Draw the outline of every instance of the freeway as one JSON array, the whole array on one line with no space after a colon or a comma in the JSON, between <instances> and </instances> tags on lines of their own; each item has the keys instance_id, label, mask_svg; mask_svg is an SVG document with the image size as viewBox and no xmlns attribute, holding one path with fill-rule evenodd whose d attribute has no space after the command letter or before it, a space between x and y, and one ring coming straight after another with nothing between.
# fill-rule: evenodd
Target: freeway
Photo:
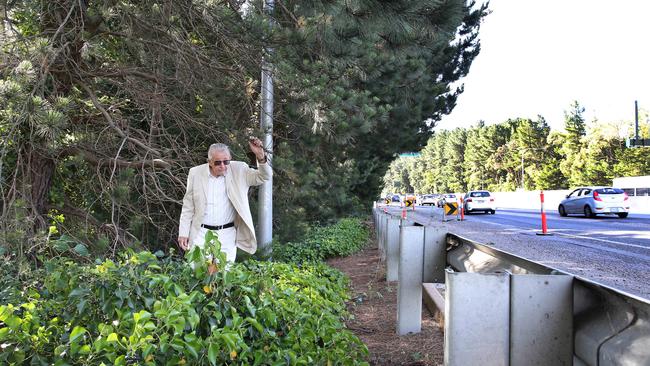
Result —
<instances>
[{"instance_id":1,"label":"freeway","mask_svg":"<svg viewBox=\"0 0 650 366\"><path fill-rule=\"evenodd\" d=\"M541 236L541 223L539 211L520 209L498 209L496 215L484 214L465 215L465 221L452 220L442 223L442 209L430 207L417 206L415 210L406 210L409 219L424 225L444 225L448 231L484 244L492 245L499 249L603 284L650 300L650 215L632 214L623 220L615 216L606 216L594 218L586 218L577 216L561 217L554 211L546 213L550 236ZM390 212L398 216L402 210L398 207L390 207Z\"/></svg>"}]
</instances>

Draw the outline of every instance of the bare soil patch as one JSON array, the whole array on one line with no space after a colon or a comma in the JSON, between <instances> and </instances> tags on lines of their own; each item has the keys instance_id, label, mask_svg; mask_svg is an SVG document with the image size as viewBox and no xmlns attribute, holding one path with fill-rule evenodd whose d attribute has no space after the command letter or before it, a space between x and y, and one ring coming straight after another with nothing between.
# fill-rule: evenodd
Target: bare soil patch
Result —
<instances>
[{"instance_id":1,"label":"bare soil patch","mask_svg":"<svg viewBox=\"0 0 650 366\"><path fill-rule=\"evenodd\" d=\"M367 346L370 352L370 365L384 365L437 366L443 364L443 331L439 323L423 305L422 315L422 333L398 336L396 330L397 302L397 282L385 282L385 267L381 260L376 240L372 238L363 251L348 257L331 259L327 263L345 273L351 279L352 299L348 305L348 310L354 316L347 324L348 328L356 334Z\"/></svg>"}]
</instances>

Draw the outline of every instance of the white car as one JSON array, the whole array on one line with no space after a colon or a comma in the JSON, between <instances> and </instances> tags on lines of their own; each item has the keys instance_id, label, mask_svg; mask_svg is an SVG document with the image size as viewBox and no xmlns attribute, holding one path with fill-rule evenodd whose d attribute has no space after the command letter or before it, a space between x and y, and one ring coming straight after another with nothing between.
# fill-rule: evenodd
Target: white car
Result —
<instances>
[{"instance_id":1,"label":"white car","mask_svg":"<svg viewBox=\"0 0 650 366\"><path fill-rule=\"evenodd\" d=\"M464 197L464 205L463 205L465 213L469 214L478 211L482 211L486 213L495 214L496 210L496 207L494 198L490 192L483 190L478 191L469 191Z\"/></svg>"},{"instance_id":2,"label":"white car","mask_svg":"<svg viewBox=\"0 0 650 366\"><path fill-rule=\"evenodd\" d=\"M564 217L570 214L580 214L589 217L594 217L598 214L616 214L621 218L625 218L629 215L630 204L629 197L622 189L610 187L578 187L563 199L558 207L559 214Z\"/></svg>"},{"instance_id":3,"label":"white car","mask_svg":"<svg viewBox=\"0 0 650 366\"><path fill-rule=\"evenodd\" d=\"M457 202L457 199L455 194L444 194L437 200L436 204L438 208L439 207L441 208L445 206L446 202Z\"/></svg>"},{"instance_id":4,"label":"white car","mask_svg":"<svg viewBox=\"0 0 650 366\"><path fill-rule=\"evenodd\" d=\"M425 205L433 206L436 205L436 201L437 195L431 194L426 194L428 195L423 195L420 200L420 205L424 206Z\"/></svg>"}]
</instances>

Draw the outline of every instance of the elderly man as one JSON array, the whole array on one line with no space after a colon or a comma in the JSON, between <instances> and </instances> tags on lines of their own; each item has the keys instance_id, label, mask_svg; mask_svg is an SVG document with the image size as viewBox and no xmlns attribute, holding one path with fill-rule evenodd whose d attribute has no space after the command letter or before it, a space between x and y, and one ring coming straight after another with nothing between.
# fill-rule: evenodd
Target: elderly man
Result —
<instances>
[{"instance_id":1,"label":"elderly man","mask_svg":"<svg viewBox=\"0 0 650 366\"><path fill-rule=\"evenodd\" d=\"M248 187L259 185L271 178L273 172L268 164L261 141L255 138L249 141L249 147L256 157L258 169L250 168L247 163L231 160L231 154L227 145L219 143L212 144L208 151L208 163L190 168L180 219L178 243L183 250L189 250L194 244L203 247L207 230L213 230L221 243L221 251L225 253L228 262L235 262L237 247L252 254L256 251L257 245L253 223L248 200Z\"/></svg>"}]
</instances>

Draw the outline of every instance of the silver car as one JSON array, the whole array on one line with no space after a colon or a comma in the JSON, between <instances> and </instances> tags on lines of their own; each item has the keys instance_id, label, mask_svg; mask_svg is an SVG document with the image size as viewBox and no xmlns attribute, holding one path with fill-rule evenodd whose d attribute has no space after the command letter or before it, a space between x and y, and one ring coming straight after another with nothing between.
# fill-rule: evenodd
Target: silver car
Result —
<instances>
[{"instance_id":1,"label":"silver car","mask_svg":"<svg viewBox=\"0 0 650 366\"><path fill-rule=\"evenodd\" d=\"M626 218L629 213L630 203L628 195L622 189L610 187L580 187L571 192L558 206L559 215L564 217L570 214L582 214L587 217L594 217L598 214L615 214L622 218Z\"/></svg>"}]
</instances>

